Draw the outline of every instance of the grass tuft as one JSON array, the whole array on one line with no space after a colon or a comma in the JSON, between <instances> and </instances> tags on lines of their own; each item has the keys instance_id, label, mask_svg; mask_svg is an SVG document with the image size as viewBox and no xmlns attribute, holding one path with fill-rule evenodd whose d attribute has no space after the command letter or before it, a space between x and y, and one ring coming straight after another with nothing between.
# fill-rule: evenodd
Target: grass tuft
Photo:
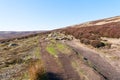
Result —
<instances>
[{"instance_id":1,"label":"grass tuft","mask_svg":"<svg viewBox=\"0 0 120 80\"><path fill-rule=\"evenodd\" d=\"M56 42L56 46L57 50L58 50L63 53L67 53L66 54L71 52L70 48L66 45L58 42L57 44Z\"/></svg>"},{"instance_id":2,"label":"grass tuft","mask_svg":"<svg viewBox=\"0 0 120 80\"><path fill-rule=\"evenodd\" d=\"M30 80L47 80L47 78L46 74L45 69L42 62L40 61L36 61L38 62L34 62L34 63L30 65L29 70L29 72Z\"/></svg>"},{"instance_id":3,"label":"grass tuft","mask_svg":"<svg viewBox=\"0 0 120 80\"><path fill-rule=\"evenodd\" d=\"M56 56L57 56L57 50L56 52L55 48L53 44L49 44L46 48L46 49L51 55Z\"/></svg>"}]
</instances>

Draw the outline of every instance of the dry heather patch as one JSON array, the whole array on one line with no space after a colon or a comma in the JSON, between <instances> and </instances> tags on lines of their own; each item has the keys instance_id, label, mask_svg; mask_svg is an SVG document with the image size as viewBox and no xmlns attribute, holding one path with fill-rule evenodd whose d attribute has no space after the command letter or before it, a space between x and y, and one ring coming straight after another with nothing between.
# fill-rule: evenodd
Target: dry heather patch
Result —
<instances>
[{"instance_id":1,"label":"dry heather patch","mask_svg":"<svg viewBox=\"0 0 120 80\"><path fill-rule=\"evenodd\" d=\"M30 63L29 72L30 80L47 80L47 78L46 74L45 69L42 62L40 60L35 62L31 64Z\"/></svg>"},{"instance_id":2,"label":"dry heather patch","mask_svg":"<svg viewBox=\"0 0 120 80\"><path fill-rule=\"evenodd\" d=\"M111 23L110 23L102 25L94 25L90 27L85 26L87 27L82 27L76 28L76 26L74 27L67 28L63 29L63 31L62 32L69 35L72 35L76 38L82 40L80 41L86 44L90 44L89 41L90 40L99 40L101 43L101 37L116 38L120 38L120 23L118 22L113 22ZM92 46L94 47L93 44Z\"/></svg>"}]
</instances>

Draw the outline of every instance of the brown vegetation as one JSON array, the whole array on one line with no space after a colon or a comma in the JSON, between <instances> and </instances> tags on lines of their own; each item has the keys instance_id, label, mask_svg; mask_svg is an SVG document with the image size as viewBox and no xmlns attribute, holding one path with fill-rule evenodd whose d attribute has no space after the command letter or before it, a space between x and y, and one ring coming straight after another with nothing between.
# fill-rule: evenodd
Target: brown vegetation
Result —
<instances>
[{"instance_id":1,"label":"brown vegetation","mask_svg":"<svg viewBox=\"0 0 120 80\"><path fill-rule=\"evenodd\" d=\"M97 48L105 46L106 45L102 42L98 40L93 40L93 42L92 40L90 44L94 47Z\"/></svg>"},{"instance_id":2,"label":"brown vegetation","mask_svg":"<svg viewBox=\"0 0 120 80\"><path fill-rule=\"evenodd\" d=\"M45 71L45 69L42 62L40 61L36 61L38 62L35 62L31 64L30 63L29 72L30 80L46 80L47 79Z\"/></svg>"},{"instance_id":3,"label":"brown vegetation","mask_svg":"<svg viewBox=\"0 0 120 80\"><path fill-rule=\"evenodd\" d=\"M103 47L103 43L101 41L101 37L117 38L120 38L120 23L118 22L112 22L114 23L110 23L102 25L95 25L87 27L76 27L76 26L63 29L62 32L64 32L66 34L72 35L76 38L81 40L81 42L86 44L90 44L95 47L95 43L96 45L100 45L100 43ZM92 40L96 40L97 41L92 41Z\"/></svg>"},{"instance_id":4,"label":"brown vegetation","mask_svg":"<svg viewBox=\"0 0 120 80\"><path fill-rule=\"evenodd\" d=\"M83 38L79 41L82 43L87 44L85 45L90 44L90 41L88 39L84 38Z\"/></svg>"}]
</instances>

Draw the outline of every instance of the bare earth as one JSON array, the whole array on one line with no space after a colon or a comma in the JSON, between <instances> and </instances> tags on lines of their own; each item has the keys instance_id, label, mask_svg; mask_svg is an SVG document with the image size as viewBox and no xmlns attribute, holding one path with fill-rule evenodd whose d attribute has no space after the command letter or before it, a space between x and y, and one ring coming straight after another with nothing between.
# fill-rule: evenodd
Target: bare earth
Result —
<instances>
[{"instance_id":1,"label":"bare earth","mask_svg":"<svg viewBox=\"0 0 120 80\"><path fill-rule=\"evenodd\" d=\"M92 50L93 49L90 49L81 45L80 44L80 43L76 41L71 41L73 42L68 42L66 43L74 49L76 50L74 51L81 52L81 55L85 57L86 59L90 61L95 69L96 70L106 78L106 79L111 80L120 80L120 76L118 75L120 75L120 71L119 71L114 68L115 67L110 64L110 62L109 64L105 58L103 58L98 54L101 54L97 52Z\"/></svg>"}]
</instances>

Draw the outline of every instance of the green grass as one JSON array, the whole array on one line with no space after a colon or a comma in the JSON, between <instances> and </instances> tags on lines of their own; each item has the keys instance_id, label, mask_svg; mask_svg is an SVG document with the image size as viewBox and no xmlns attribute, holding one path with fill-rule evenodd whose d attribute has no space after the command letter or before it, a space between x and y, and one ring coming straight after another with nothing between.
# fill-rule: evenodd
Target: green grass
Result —
<instances>
[{"instance_id":1,"label":"green grass","mask_svg":"<svg viewBox=\"0 0 120 80\"><path fill-rule=\"evenodd\" d=\"M41 58L40 53L40 48L38 47L36 47L35 53L35 57L39 59Z\"/></svg>"},{"instance_id":2,"label":"green grass","mask_svg":"<svg viewBox=\"0 0 120 80\"><path fill-rule=\"evenodd\" d=\"M66 45L62 43L58 42L54 40L51 40L51 43L47 45L46 50L52 55L56 57L58 52L59 50L59 52L67 54L71 52L71 49Z\"/></svg>"},{"instance_id":3,"label":"green grass","mask_svg":"<svg viewBox=\"0 0 120 80\"><path fill-rule=\"evenodd\" d=\"M57 47L62 50L63 50L67 47L66 46L60 43L57 43Z\"/></svg>"},{"instance_id":4,"label":"green grass","mask_svg":"<svg viewBox=\"0 0 120 80\"><path fill-rule=\"evenodd\" d=\"M57 50L56 52L55 48L53 44L49 44L46 48L47 51L52 55L56 57L57 55Z\"/></svg>"},{"instance_id":5,"label":"green grass","mask_svg":"<svg viewBox=\"0 0 120 80\"><path fill-rule=\"evenodd\" d=\"M56 47L60 52L65 53L66 53L66 54L71 52L70 48L66 45L61 43L56 43Z\"/></svg>"}]
</instances>

